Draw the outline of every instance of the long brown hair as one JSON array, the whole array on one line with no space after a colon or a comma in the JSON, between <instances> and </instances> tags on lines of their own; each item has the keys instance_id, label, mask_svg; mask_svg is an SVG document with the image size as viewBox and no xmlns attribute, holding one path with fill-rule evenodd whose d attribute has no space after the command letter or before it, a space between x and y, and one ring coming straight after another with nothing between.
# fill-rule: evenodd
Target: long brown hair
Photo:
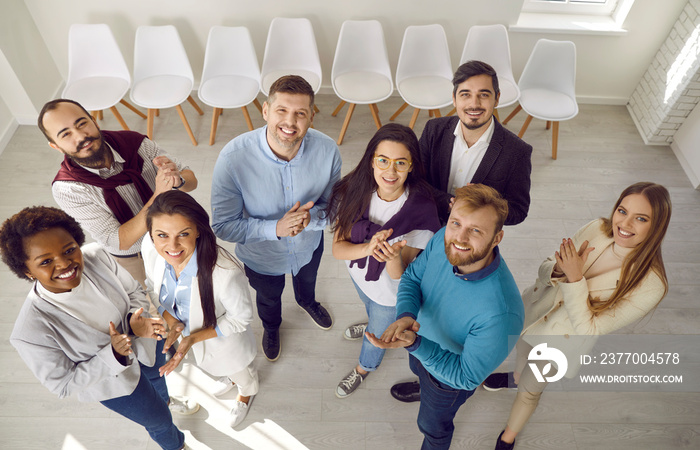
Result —
<instances>
[{"instance_id":1,"label":"long brown hair","mask_svg":"<svg viewBox=\"0 0 700 450\"><path fill-rule=\"evenodd\" d=\"M375 152L381 142L386 141L396 142L405 146L410 153L412 164L412 169L408 174L404 186L409 192L409 196L418 191L430 196L429 186L425 180L424 169L420 159L419 142L413 130L406 126L394 123L390 123L381 127L369 141L365 152L357 167L335 184L333 188L327 205L325 209L325 214L329 219L332 231L338 231L339 236L344 239L348 239L353 225L362 215L369 206L373 192L378 188L374 175L372 164Z\"/></svg>"},{"instance_id":2,"label":"long brown hair","mask_svg":"<svg viewBox=\"0 0 700 450\"><path fill-rule=\"evenodd\" d=\"M196 244L198 269L197 276L200 298L204 321L203 328L215 327L217 323L215 309L213 286L213 271L220 253L232 260L240 267L240 263L229 253L217 244L215 235L209 223L209 216L202 206L187 193L177 190L171 190L158 195L148 210L146 219L149 235L151 234L152 222L154 217L162 215L172 215L179 214L191 221L195 224L199 233L199 237Z\"/></svg>"},{"instance_id":3,"label":"long brown hair","mask_svg":"<svg viewBox=\"0 0 700 450\"><path fill-rule=\"evenodd\" d=\"M620 280L610 299L604 302L588 297L589 309L594 313L599 313L612 308L639 285L651 271L655 272L661 279L664 285L664 292L662 299L668 291L668 282L662 258L661 245L670 221L672 206L669 193L664 186L649 182L638 182L628 187L622 192L613 209L610 218L604 218L600 229L609 237L613 237L612 218L624 198L632 194L641 194L648 200L652 208L651 224L649 233L645 240L635 247L623 262Z\"/></svg>"}]
</instances>

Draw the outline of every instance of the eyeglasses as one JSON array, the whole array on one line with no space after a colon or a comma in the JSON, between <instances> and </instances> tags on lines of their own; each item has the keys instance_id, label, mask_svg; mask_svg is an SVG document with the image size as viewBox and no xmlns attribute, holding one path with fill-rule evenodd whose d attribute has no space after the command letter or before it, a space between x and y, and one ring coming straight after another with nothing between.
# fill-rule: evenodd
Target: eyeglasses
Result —
<instances>
[{"instance_id":1,"label":"eyeglasses","mask_svg":"<svg viewBox=\"0 0 700 450\"><path fill-rule=\"evenodd\" d=\"M377 168L381 170L386 170L393 164L396 171L399 172L405 172L409 170L412 166L412 162L408 160L404 159L392 159L381 156L374 156L374 163Z\"/></svg>"}]
</instances>

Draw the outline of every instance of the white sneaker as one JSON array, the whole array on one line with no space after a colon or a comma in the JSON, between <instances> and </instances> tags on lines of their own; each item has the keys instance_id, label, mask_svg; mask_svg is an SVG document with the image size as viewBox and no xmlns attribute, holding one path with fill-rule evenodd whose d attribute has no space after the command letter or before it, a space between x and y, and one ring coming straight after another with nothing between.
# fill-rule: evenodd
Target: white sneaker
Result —
<instances>
[{"instance_id":1,"label":"white sneaker","mask_svg":"<svg viewBox=\"0 0 700 450\"><path fill-rule=\"evenodd\" d=\"M223 395L230 391L236 385L232 381L228 376L224 376L219 378L215 383L215 386L211 393L213 396L218 397Z\"/></svg>"},{"instance_id":2,"label":"white sneaker","mask_svg":"<svg viewBox=\"0 0 700 450\"><path fill-rule=\"evenodd\" d=\"M171 396L169 406L170 411L182 415L190 415L195 413L199 410L200 406L198 403L193 400L186 397L179 397Z\"/></svg>"},{"instance_id":3,"label":"white sneaker","mask_svg":"<svg viewBox=\"0 0 700 450\"><path fill-rule=\"evenodd\" d=\"M247 404L243 402L237 400L230 412L230 427L234 428L243 422L252 404L253 400L255 396L250 396Z\"/></svg>"}]
</instances>

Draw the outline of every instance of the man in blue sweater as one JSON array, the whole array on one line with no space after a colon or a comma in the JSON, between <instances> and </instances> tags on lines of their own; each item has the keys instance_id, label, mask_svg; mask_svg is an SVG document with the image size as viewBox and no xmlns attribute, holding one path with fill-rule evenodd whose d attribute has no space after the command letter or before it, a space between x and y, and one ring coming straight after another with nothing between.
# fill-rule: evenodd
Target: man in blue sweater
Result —
<instances>
[{"instance_id":1,"label":"man in blue sweater","mask_svg":"<svg viewBox=\"0 0 700 450\"><path fill-rule=\"evenodd\" d=\"M453 419L457 411L489 374L503 362L512 349L522 329L524 313L520 292L498 248L504 234L502 228L508 213L508 204L493 187L476 184L456 189L455 202L445 228L436 233L425 249L405 271L401 279L397 300L397 319L379 338L368 333L368 339L380 348L407 348L410 368L419 378L420 408L417 423L424 436L423 449L449 449L454 429ZM391 389L412 389L411 383L401 383Z\"/></svg>"}]
</instances>

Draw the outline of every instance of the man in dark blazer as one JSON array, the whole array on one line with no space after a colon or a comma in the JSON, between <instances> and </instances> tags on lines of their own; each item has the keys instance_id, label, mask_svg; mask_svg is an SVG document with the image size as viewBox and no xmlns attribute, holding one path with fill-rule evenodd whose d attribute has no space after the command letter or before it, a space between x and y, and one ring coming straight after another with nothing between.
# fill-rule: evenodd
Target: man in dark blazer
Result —
<instances>
[{"instance_id":1,"label":"man in dark blazer","mask_svg":"<svg viewBox=\"0 0 700 450\"><path fill-rule=\"evenodd\" d=\"M508 201L509 211L505 224L514 225L522 222L527 217L530 201L531 146L503 127L493 115L500 94L496 72L490 65L479 61L470 61L458 67L453 79L453 101L458 116L436 118L428 121L420 138L420 153L429 183L433 187L441 222L445 223L449 215L449 205L455 189L469 183L482 183L495 189Z\"/></svg>"}]
</instances>

